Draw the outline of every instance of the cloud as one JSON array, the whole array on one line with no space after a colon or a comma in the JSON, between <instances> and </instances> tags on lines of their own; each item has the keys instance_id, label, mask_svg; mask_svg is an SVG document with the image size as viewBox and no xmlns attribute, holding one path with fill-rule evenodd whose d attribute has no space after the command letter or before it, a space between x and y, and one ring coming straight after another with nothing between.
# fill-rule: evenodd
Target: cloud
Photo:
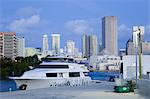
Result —
<instances>
[{"instance_id":1,"label":"cloud","mask_svg":"<svg viewBox=\"0 0 150 99\"><path fill-rule=\"evenodd\" d=\"M123 24L121 24L118 29L120 31L130 31L132 29L126 26L128 25Z\"/></svg>"},{"instance_id":2,"label":"cloud","mask_svg":"<svg viewBox=\"0 0 150 99\"><path fill-rule=\"evenodd\" d=\"M23 17L27 17L31 16L35 14L39 14L41 10L42 9L37 8L39 9L29 6L26 7L22 8L21 8L16 11L16 15L19 16Z\"/></svg>"},{"instance_id":3,"label":"cloud","mask_svg":"<svg viewBox=\"0 0 150 99\"><path fill-rule=\"evenodd\" d=\"M8 29L15 32L27 32L29 28L31 28L39 24L41 19L40 20L40 15L34 15L28 18L23 18L16 20L13 21L9 24Z\"/></svg>"},{"instance_id":4,"label":"cloud","mask_svg":"<svg viewBox=\"0 0 150 99\"><path fill-rule=\"evenodd\" d=\"M91 25L88 21L84 20L72 20L74 21L69 21L65 24L65 28L66 27L72 32L78 34L89 33L93 32L93 29Z\"/></svg>"},{"instance_id":5,"label":"cloud","mask_svg":"<svg viewBox=\"0 0 150 99\"><path fill-rule=\"evenodd\" d=\"M145 27L145 35L144 33L145 37L144 35L146 41L150 41L150 24L146 26Z\"/></svg>"},{"instance_id":6,"label":"cloud","mask_svg":"<svg viewBox=\"0 0 150 99\"><path fill-rule=\"evenodd\" d=\"M119 36L118 34L119 38L119 39L128 38L132 38L130 37L132 34L132 28L131 28L124 24L121 24L118 28Z\"/></svg>"}]
</instances>

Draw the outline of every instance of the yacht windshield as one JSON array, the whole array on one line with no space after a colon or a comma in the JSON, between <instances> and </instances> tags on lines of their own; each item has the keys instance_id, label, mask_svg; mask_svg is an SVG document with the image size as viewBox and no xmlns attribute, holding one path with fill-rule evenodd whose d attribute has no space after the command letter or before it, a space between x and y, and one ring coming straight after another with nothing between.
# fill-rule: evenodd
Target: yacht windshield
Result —
<instances>
[{"instance_id":1,"label":"yacht windshield","mask_svg":"<svg viewBox=\"0 0 150 99\"><path fill-rule=\"evenodd\" d=\"M74 63L74 60L71 58L47 58L43 59L43 61L48 62L65 62Z\"/></svg>"},{"instance_id":2,"label":"yacht windshield","mask_svg":"<svg viewBox=\"0 0 150 99\"><path fill-rule=\"evenodd\" d=\"M39 65L34 68L55 68L60 69L65 68L69 68L69 66L67 65Z\"/></svg>"}]
</instances>

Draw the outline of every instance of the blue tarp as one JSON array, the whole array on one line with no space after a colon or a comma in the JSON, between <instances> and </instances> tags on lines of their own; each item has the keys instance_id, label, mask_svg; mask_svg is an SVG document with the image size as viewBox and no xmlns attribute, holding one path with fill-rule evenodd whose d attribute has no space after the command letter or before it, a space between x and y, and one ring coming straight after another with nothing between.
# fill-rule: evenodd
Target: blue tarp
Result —
<instances>
[{"instance_id":1,"label":"blue tarp","mask_svg":"<svg viewBox=\"0 0 150 99\"><path fill-rule=\"evenodd\" d=\"M119 72L89 72L89 76L90 76L92 80L109 80L111 76L113 78L117 77L118 78L120 74Z\"/></svg>"},{"instance_id":2,"label":"blue tarp","mask_svg":"<svg viewBox=\"0 0 150 99\"><path fill-rule=\"evenodd\" d=\"M5 80L7 81L0 81L0 92L13 91L17 90L16 83L14 81L10 80L11 81L7 80L9 81Z\"/></svg>"}]
</instances>

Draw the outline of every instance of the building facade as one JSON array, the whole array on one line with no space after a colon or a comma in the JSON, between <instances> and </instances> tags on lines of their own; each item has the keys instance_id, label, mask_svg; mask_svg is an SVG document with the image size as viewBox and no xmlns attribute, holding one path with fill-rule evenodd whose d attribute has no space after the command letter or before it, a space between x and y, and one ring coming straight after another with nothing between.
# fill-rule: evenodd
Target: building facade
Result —
<instances>
[{"instance_id":1,"label":"building facade","mask_svg":"<svg viewBox=\"0 0 150 99\"><path fill-rule=\"evenodd\" d=\"M131 40L127 42L126 47L126 54L129 55L136 55L136 51L137 52L133 42ZM142 54L145 55L150 55L150 42L142 42Z\"/></svg>"},{"instance_id":2,"label":"building facade","mask_svg":"<svg viewBox=\"0 0 150 99\"><path fill-rule=\"evenodd\" d=\"M122 57L123 69L123 78L126 79L135 79L136 75L136 56L134 55L126 55ZM149 67L150 61L149 62L150 59L150 55L142 55L142 75L145 75L150 72L150 65ZM137 72L139 78L139 60L137 63L138 71Z\"/></svg>"},{"instance_id":3,"label":"building facade","mask_svg":"<svg viewBox=\"0 0 150 99\"><path fill-rule=\"evenodd\" d=\"M15 58L17 55L17 50L16 37L16 33L12 32L0 32L0 55L1 59L3 57L12 58L10 59L15 59Z\"/></svg>"},{"instance_id":4,"label":"building facade","mask_svg":"<svg viewBox=\"0 0 150 99\"><path fill-rule=\"evenodd\" d=\"M132 40L130 39L129 39L126 44L126 55L136 55L136 49Z\"/></svg>"},{"instance_id":5,"label":"building facade","mask_svg":"<svg viewBox=\"0 0 150 99\"><path fill-rule=\"evenodd\" d=\"M48 54L49 45L48 42L48 35L43 35L43 54L46 55Z\"/></svg>"},{"instance_id":6,"label":"building facade","mask_svg":"<svg viewBox=\"0 0 150 99\"><path fill-rule=\"evenodd\" d=\"M70 40L69 40L66 42L67 54L68 55L74 56L75 54L75 42Z\"/></svg>"},{"instance_id":7,"label":"building facade","mask_svg":"<svg viewBox=\"0 0 150 99\"><path fill-rule=\"evenodd\" d=\"M89 43L88 36L87 35L83 35L82 40L82 53L83 57L87 57L85 58L89 57Z\"/></svg>"},{"instance_id":8,"label":"building facade","mask_svg":"<svg viewBox=\"0 0 150 99\"><path fill-rule=\"evenodd\" d=\"M93 55L97 55L98 51L98 47L97 36L95 35L91 35L90 37L89 35L90 45L90 56Z\"/></svg>"},{"instance_id":9,"label":"building facade","mask_svg":"<svg viewBox=\"0 0 150 99\"><path fill-rule=\"evenodd\" d=\"M109 55L99 55L95 56L91 56L89 60L89 65L90 65L89 69L91 70L98 71L119 71L120 70L121 62L121 58L119 56Z\"/></svg>"},{"instance_id":10,"label":"building facade","mask_svg":"<svg viewBox=\"0 0 150 99\"><path fill-rule=\"evenodd\" d=\"M37 55L40 53L40 49L38 48L29 47L25 48L26 50L26 57Z\"/></svg>"},{"instance_id":11,"label":"building facade","mask_svg":"<svg viewBox=\"0 0 150 99\"><path fill-rule=\"evenodd\" d=\"M18 38L17 39L17 56L20 57L25 57L25 38L24 37L20 37Z\"/></svg>"},{"instance_id":12,"label":"building facade","mask_svg":"<svg viewBox=\"0 0 150 99\"><path fill-rule=\"evenodd\" d=\"M83 35L82 40L82 49L83 57L89 58L89 57L93 55L97 55L98 49L97 36L96 35L92 35L88 36L89 35Z\"/></svg>"},{"instance_id":13,"label":"building facade","mask_svg":"<svg viewBox=\"0 0 150 99\"><path fill-rule=\"evenodd\" d=\"M132 40L135 46L136 45L137 46L139 42L138 40L139 38L139 31L140 33L140 41L143 42L144 42L144 26L133 26L132 31L133 29Z\"/></svg>"},{"instance_id":14,"label":"building facade","mask_svg":"<svg viewBox=\"0 0 150 99\"><path fill-rule=\"evenodd\" d=\"M142 43L142 54L146 55L150 55L150 42L146 42L146 41Z\"/></svg>"},{"instance_id":15,"label":"building facade","mask_svg":"<svg viewBox=\"0 0 150 99\"><path fill-rule=\"evenodd\" d=\"M126 46L126 54L129 55L136 55L137 51L137 46L139 50L139 48L140 48L143 55L150 55L150 42L144 41L144 26L133 26L133 29L132 40L130 39L127 41ZM138 47L140 43L141 43L141 47ZM140 31L140 35L139 37L139 33ZM139 40L140 38L140 42L139 44Z\"/></svg>"},{"instance_id":16,"label":"building facade","mask_svg":"<svg viewBox=\"0 0 150 99\"><path fill-rule=\"evenodd\" d=\"M113 16L105 16L107 17L103 17L102 20L102 44L103 50L105 50L111 54L114 55L118 55L118 28L117 21L117 17Z\"/></svg>"},{"instance_id":17,"label":"building facade","mask_svg":"<svg viewBox=\"0 0 150 99\"><path fill-rule=\"evenodd\" d=\"M54 55L56 55L60 53L60 34L53 34L51 35L52 37L52 50Z\"/></svg>"}]
</instances>

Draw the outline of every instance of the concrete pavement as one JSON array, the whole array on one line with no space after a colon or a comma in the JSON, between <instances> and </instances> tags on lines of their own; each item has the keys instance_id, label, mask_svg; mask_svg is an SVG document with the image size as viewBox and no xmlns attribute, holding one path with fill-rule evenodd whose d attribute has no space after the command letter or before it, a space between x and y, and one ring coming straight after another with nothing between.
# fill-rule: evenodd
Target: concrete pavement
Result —
<instances>
[{"instance_id":1,"label":"concrete pavement","mask_svg":"<svg viewBox=\"0 0 150 99\"><path fill-rule=\"evenodd\" d=\"M118 99L146 99L138 94L132 93L117 93L113 92L114 83L111 82L101 81L101 83L91 82L88 86L84 86L70 87L71 86L55 87L39 89L32 90L22 91L6 92L0 93L0 98L3 99Z\"/></svg>"}]
</instances>

